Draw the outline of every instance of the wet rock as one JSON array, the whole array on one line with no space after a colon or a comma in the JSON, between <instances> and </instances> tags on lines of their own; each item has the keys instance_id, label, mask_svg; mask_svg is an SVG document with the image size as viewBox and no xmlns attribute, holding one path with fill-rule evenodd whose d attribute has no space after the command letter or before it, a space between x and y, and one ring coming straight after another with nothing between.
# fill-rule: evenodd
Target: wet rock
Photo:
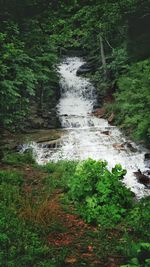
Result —
<instances>
[{"instance_id":1,"label":"wet rock","mask_svg":"<svg viewBox=\"0 0 150 267\"><path fill-rule=\"evenodd\" d=\"M117 144L113 144L113 147L118 150L120 151L121 150L125 150L124 144L119 144L115 143Z\"/></svg>"},{"instance_id":2,"label":"wet rock","mask_svg":"<svg viewBox=\"0 0 150 267\"><path fill-rule=\"evenodd\" d=\"M137 177L138 181L146 186L148 186L150 183L150 178L146 175L144 173L143 174L139 168L137 172L134 172L134 175Z\"/></svg>"},{"instance_id":3,"label":"wet rock","mask_svg":"<svg viewBox=\"0 0 150 267\"><path fill-rule=\"evenodd\" d=\"M146 167L149 168L150 168L150 153L146 153L144 157L144 162Z\"/></svg>"},{"instance_id":4,"label":"wet rock","mask_svg":"<svg viewBox=\"0 0 150 267\"><path fill-rule=\"evenodd\" d=\"M100 105L98 104L94 104L93 109L94 111L93 112L100 108Z\"/></svg>"},{"instance_id":5,"label":"wet rock","mask_svg":"<svg viewBox=\"0 0 150 267\"><path fill-rule=\"evenodd\" d=\"M20 144L18 145L13 149L17 152L21 151L22 147L22 145Z\"/></svg>"},{"instance_id":6,"label":"wet rock","mask_svg":"<svg viewBox=\"0 0 150 267\"><path fill-rule=\"evenodd\" d=\"M84 64L78 68L77 72L76 73L77 76L88 73L93 71L92 65L91 67L88 63L86 63Z\"/></svg>"},{"instance_id":7,"label":"wet rock","mask_svg":"<svg viewBox=\"0 0 150 267\"><path fill-rule=\"evenodd\" d=\"M131 143L127 142L125 142L126 147L129 149L130 149L131 152L137 152L137 148L133 147L133 145Z\"/></svg>"},{"instance_id":8,"label":"wet rock","mask_svg":"<svg viewBox=\"0 0 150 267\"><path fill-rule=\"evenodd\" d=\"M91 121L88 121L88 125L91 127L95 126L94 125L93 121L89 120Z\"/></svg>"},{"instance_id":9,"label":"wet rock","mask_svg":"<svg viewBox=\"0 0 150 267\"><path fill-rule=\"evenodd\" d=\"M150 160L150 153L145 153L145 160Z\"/></svg>"},{"instance_id":10,"label":"wet rock","mask_svg":"<svg viewBox=\"0 0 150 267\"><path fill-rule=\"evenodd\" d=\"M148 171L142 172L145 174L149 176L150 176L150 170L146 170Z\"/></svg>"},{"instance_id":11,"label":"wet rock","mask_svg":"<svg viewBox=\"0 0 150 267\"><path fill-rule=\"evenodd\" d=\"M110 131L106 130L107 131L102 131L101 133L109 136L110 135Z\"/></svg>"},{"instance_id":12,"label":"wet rock","mask_svg":"<svg viewBox=\"0 0 150 267\"><path fill-rule=\"evenodd\" d=\"M108 122L111 124L114 120L115 116L116 115L112 112L108 119Z\"/></svg>"},{"instance_id":13,"label":"wet rock","mask_svg":"<svg viewBox=\"0 0 150 267\"><path fill-rule=\"evenodd\" d=\"M106 109L104 108L100 108L98 109L97 109L93 112L92 113L93 115L98 117L99 118L105 117L104 116L106 112Z\"/></svg>"}]
</instances>

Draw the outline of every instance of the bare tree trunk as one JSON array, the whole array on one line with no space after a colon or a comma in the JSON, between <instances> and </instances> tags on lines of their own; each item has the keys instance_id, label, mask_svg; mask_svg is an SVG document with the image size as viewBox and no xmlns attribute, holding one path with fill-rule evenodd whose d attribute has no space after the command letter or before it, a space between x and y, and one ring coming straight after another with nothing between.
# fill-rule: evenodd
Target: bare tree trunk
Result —
<instances>
[{"instance_id":1,"label":"bare tree trunk","mask_svg":"<svg viewBox=\"0 0 150 267\"><path fill-rule=\"evenodd\" d=\"M101 56L102 64L104 72L104 75L107 80L107 66L106 59L104 51L103 40L100 34L100 46Z\"/></svg>"}]
</instances>

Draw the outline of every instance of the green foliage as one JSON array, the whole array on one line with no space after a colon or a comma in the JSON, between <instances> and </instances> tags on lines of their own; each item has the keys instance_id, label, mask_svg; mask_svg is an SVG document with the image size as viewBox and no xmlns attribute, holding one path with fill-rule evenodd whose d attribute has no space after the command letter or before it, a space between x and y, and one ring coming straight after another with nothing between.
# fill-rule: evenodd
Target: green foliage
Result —
<instances>
[{"instance_id":1,"label":"green foliage","mask_svg":"<svg viewBox=\"0 0 150 267\"><path fill-rule=\"evenodd\" d=\"M133 201L132 193L124 186L120 180L122 179L126 172L126 171L122 169L120 165L116 165L111 172L107 169L107 163L102 161L95 161L89 158L89 160L79 163L76 168L75 174L71 178L69 184L69 194L71 198L74 202L78 208L83 217L89 222L95 222L102 225L108 226L113 225L117 223L124 217L128 210L132 207Z\"/></svg>"},{"instance_id":2,"label":"green foliage","mask_svg":"<svg viewBox=\"0 0 150 267\"><path fill-rule=\"evenodd\" d=\"M108 69L113 75L115 79L119 78L120 74L124 73L126 70L128 66L127 64L128 60L128 57L127 52L125 48L120 47L118 48L113 49L111 57L109 60L111 60L109 64L108 65Z\"/></svg>"},{"instance_id":3,"label":"green foliage","mask_svg":"<svg viewBox=\"0 0 150 267\"><path fill-rule=\"evenodd\" d=\"M125 261L129 263L126 265L121 266L121 267L126 266L135 266L139 267L140 266L147 267L149 266L150 245L149 241L150 239L150 223L149 219L150 207L150 197L146 197L135 203L132 209L128 214L125 219L123 223L124 230L122 238L118 245L118 251L122 254L128 259Z\"/></svg>"},{"instance_id":4,"label":"green foliage","mask_svg":"<svg viewBox=\"0 0 150 267\"><path fill-rule=\"evenodd\" d=\"M34 164L35 162L35 160L33 156L32 151L29 151L25 153L6 153L3 158L2 161L7 164L11 165L15 165L30 164Z\"/></svg>"},{"instance_id":5,"label":"green foliage","mask_svg":"<svg viewBox=\"0 0 150 267\"><path fill-rule=\"evenodd\" d=\"M1 78L0 87L1 87L0 94L0 104L1 102L0 111L0 119L1 123L5 126L15 124L15 121L20 122L24 118L27 107L28 102L28 98L34 94L35 84L35 79L34 74L31 68L30 69L31 60L28 56L23 50L25 45L20 41L16 44L14 40L8 40L8 36L3 34L3 38L1 38L1 44L0 42L1 50L1 54L0 63L1 75L0 73ZM13 126L15 129L15 125Z\"/></svg>"},{"instance_id":6,"label":"green foliage","mask_svg":"<svg viewBox=\"0 0 150 267\"><path fill-rule=\"evenodd\" d=\"M25 203L27 203L32 200L24 198L26 197L25 193L22 189L23 183L23 177L20 173L13 171L0 171L0 252L0 266L9 266L13 267L18 266L18 267L29 266L38 266L40 267L45 266L54 267L59 266L59 264L63 259L65 257L66 253L65 249L59 252L58 259L56 256L53 247L48 247L46 243L45 238L43 238L43 227L34 223L30 220L30 224L26 217L26 221L22 219L20 210L24 207ZM33 195L35 199L35 195L33 191ZM50 219L51 221L51 217L49 213Z\"/></svg>"},{"instance_id":7,"label":"green foliage","mask_svg":"<svg viewBox=\"0 0 150 267\"><path fill-rule=\"evenodd\" d=\"M140 237L144 238L145 241L148 241L150 238L150 223L149 219L150 209L150 197L146 197L146 198L141 199L141 201L135 205L135 206L130 212L127 218L126 219L127 223L129 227L133 228L134 233L136 236L140 236Z\"/></svg>"},{"instance_id":8,"label":"green foliage","mask_svg":"<svg viewBox=\"0 0 150 267\"><path fill-rule=\"evenodd\" d=\"M141 243L135 244L131 243L131 248L130 252L133 256L133 258L131 258L130 262L126 265L122 265L119 267L149 267L150 265L150 243Z\"/></svg>"},{"instance_id":9,"label":"green foliage","mask_svg":"<svg viewBox=\"0 0 150 267\"><path fill-rule=\"evenodd\" d=\"M1 171L0 174L0 201L1 199L0 208L0 242L1 251L0 256L0 262L1 266L25 266L38 260L42 255L46 255L48 253L48 249L46 246L44 247L37 234L36 234L31 230L26 227L25 223L18 218L17 213L17 209L19 206L21 195L20 186L22 185L23 181L22 175L16 172L5 171Z\"/></svg>"},{"instance_id":10,"label":"green foliage","mask_svg":"<svg viewBox=\"0 0 150 267\"><path fill-rule=\"evenodd\" d=\"M75 170L77 165L77 162L71 161L60 161L56 163L54 163L50 162L40 168L45 171L48 175L43 181L44 184L52 190L53 190L56 188L63 188L64 192L66 190L68 190L68 182L71 176L74 175Z\"/></svg>"},{"instance_id":11,"label":"green foliage","mask_svg":"<svg viewBox=\"0 0 150 267\"><path fill-rule=\"evenodd\" d=\"M32 228L31 230L26 227L25 223L23 223L20 219L16 217L16 210L11 207L9 208L5 206L3 202L0 205L0 213L1 217L0 224L0 233L1 231L0 237L1 245L0 262L1 266L10 266L15 267L16 265L20 267L29 265L32 266L40 261L41 257L47 257L49 251L48 247L43 245L43 244L39 238L38 234L34 233Z\"/></svg>"},{"instance_id":12,"label":"green foliage","mask_svg":"<svg viewBox=\"0 0 150 267\"><path fill-rule=\"evenodd\" d=\"M16 185L22 185L23 183L23 179L22 175L16 172L15 174L15 172L5 171L0 171L0 184L4 184L7 183L5 184Z\"/></svg>"},{"instance_id":13,"label":"green foliage","mask_svg":"<svg viewBox=\"0 0 150 267\"><path fill-rule=\"evenodd\" d=\"M116 111L117 122L122 125L123 128L127 128L132 134L136 140L144 140L147 144L150 139L150 129L149 114L150 110L149 109L150 103L149 90L150 82L149 78L150 72L150 60L146 60L134 64L129 68L127 74L119 78L118 85L120 90L115 94L116 98L116 102L114 106L114 110Z\"/></svg>"},{"instance_id":14,"label":"green foliage","mask_svg":"<svg viewBox=\"0 0 150 267\"><path fill-rule=\"evenodd\" d=\"M37 102L39 113L53 105L53 102L56 97L58 84L58 78L56 74L55 66L58 55L71 48L83 49L89 58L95 58L96 72L92 78L96 84L99 92L100 100L108 93L112 92L120 75L122 75L127 70L127 63L131 62L132 58L129 59L129 55L134 56L134 49L140 53L139 49L144 43L148 50L141 49L143 55L142 58L147 58L149 51L149 32L144 25L149 25L149 11L150 2L145 2L137 0L120 1L116 2L112 1L81 1L77 0L68 2L56 1L37 0L20 2L20 0L2 3L0 3L0 14L2 19L1 23L0 44L1 53L0 60L0 102L6 104L1 104L0 109L0 122L2 126L14 130L22 128L30 112L30 102L33 100ZM135 129L138 123L138 128L134 135L135 138L140 140L149 138L148 111L144 119L142 115L134 116L134 110L143 109L143 105L148 106L147 91L144 84L145 72L141 80L141 85L136 85L137 89L141 88L143 99L146 97L146 101L142 100L139 106L139 98L135 99L136 103L128 106L126 102L126 97L117 95L121 107L122 105L121 101L125 103L123 107L124 113L122 112L120 120L118 118L118 123L122 123L126 127ZM125 83L126 77L119 79L119 87L122 88L126 86L127 90L132 87L139 74L134 71L130 80ZM102 38L107 68L107 80L104 76L101 51L100 37ZM131 115L125 112L131 105ZM130 90L134 97L137 92ZM135 59L139 59L137 55ZM121 108L118 108L120 113Z\"/></svg>"},{"instance_id":15,"label":"green foliage","mask_svg":"<svg viewBox=\"0 0 150 267\"><path fill-rule=\"evenodd\" d=\"M17 23L11 20L3 21L1 23L1 28L3 28L4 33L0 32L0 47L1 51L0 60L0 104L0 122L2 126L12 130L21 129L24 125L26 118L30 111L30 100L36 100L40 110L43 109L44 102L48 107L57 84L57 77L54 65L57 60L56 50L53 45L48 36L44 33L40 27L40 23L35 19L29 19L24 22L24 27L29 30L22 31Z\"/></svg>"}]
</instances>

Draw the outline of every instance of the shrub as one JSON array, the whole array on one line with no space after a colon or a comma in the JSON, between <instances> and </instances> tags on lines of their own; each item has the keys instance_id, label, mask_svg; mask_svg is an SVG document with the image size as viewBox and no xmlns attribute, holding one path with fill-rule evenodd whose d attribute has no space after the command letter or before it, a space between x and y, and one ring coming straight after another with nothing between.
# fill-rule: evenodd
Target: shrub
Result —
<instances>
[{"instance_id":1,"label":"shrub","mask_svg":"<svg viewBox=\"0 0 150 267\"><path fill-rule=\"evenodd\" d=\"M116 165L111 172L107 169L107 163L104 161L97 161L90 159L82 162L77 165L75 173L71 178L68 185L69 187L69 195L79 210L80 214L85 218L87 222L95 222L99 224L109 226L119 222L120 220L127 212L132 206L133 202L133 195L131 191L125 187L121 181L126 172L126 171L122 169L120 165Z\"/></svg>"}]
</instances>

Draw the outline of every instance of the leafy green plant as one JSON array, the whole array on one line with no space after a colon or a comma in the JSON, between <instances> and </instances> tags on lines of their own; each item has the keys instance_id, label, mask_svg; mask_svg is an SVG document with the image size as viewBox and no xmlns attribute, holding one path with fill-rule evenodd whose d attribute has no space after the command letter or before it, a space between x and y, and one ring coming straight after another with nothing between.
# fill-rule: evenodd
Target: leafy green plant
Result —
<instances>
[{"instance_id":1,"label":"leafy green plant","mask_svg":"<svg viewBox=\"0 0 150 267\"><path fill-rule=\"evenodd\" d=\"M124 217L128 210L130 210L133 204L133 195L130 190L126 188L120 180L122 179L126 172L126 171L122 169L120 165L116 165L111 172L107 169L107 163L103 161L97 161L90 159L86 160L77 165L75 173L71 178L68 185L69 187L69 195L79 210L80 214L89 222L95 222L102 225L109 226L119 222L123 216Z\"/></svg>"},{"instance_id":2,"label":"leafy green plant","mask_svg":"<svg viewBox=\"0 0 150 267\"><path fill-rule=\"evenodd\" d=\"M131 259L127 265L122 265L119 267L149 267L150 265L150 243L139 243L137 244L132 244L131 254L133 254L134 258L131 258Z\"/></svg>"}]
</instances>

